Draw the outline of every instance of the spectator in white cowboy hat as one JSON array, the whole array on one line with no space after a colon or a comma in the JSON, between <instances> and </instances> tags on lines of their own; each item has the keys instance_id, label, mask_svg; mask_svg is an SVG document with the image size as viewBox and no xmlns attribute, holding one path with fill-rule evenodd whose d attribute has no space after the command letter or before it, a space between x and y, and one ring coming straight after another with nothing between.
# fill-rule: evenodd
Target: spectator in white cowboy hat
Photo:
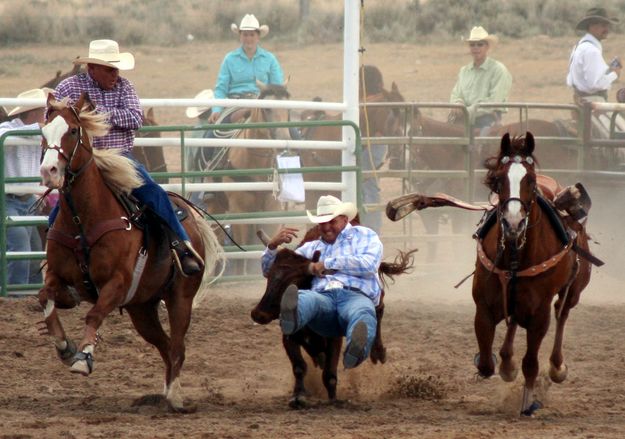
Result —
<instances>
[{"instance_id":1,"label":"spectator in white cowboy hat","mask_svg":"<svg viewBox=\"0 0 625 439\"><path fill-rule=\"evenodd\" d=\"M451 93L450 103L465 105L469 109L470 121L475 127L480 129L482 134L490 127L500 122L503 109L482 108L478 109L474 106L479 103L500 102L505 102L508 98L512 83L512 77L507 68L500 62L488 56L489 52L498 40L496 36L490 34L481 26L472 27L469 37L466 41L473 59L471 63L462 67L459 73L457 81ZM454 108L450 113L449 122L463 122L462 111Z\"/></svg>"},{"instance_id":2,"label":"spectator in white cowboy hat","mask_svg":"<svg viewBox=\"0 0 625 439\"><path fill-rule=\"evenodd\" d=\"M214 90L215 97L220 99L229 98L257 98L260 92L257 81L267 84L284 84L284 75L282 69L276 57L270 52L260 47L259 42L261 38L268 34L270 28L266 25L260 25L258 20L253 14L246 14L242 19L239 26L233 23L230 28L234 33L238 34L241 45L238 49L230 52L225 56L220 69ZM215 105L209 118L209 123L215 123L219 118L223 108Z\"/></svg>"},{"instance_id":3,"label":"spectator in white cowboy hat","mask_svg":"<svg viewBox=\"0 0 625 439\"><path fill-rule=\"evenodd\" d=\"M189 236L177 217L166 193L150 176L141 163L134 159L131 152L134 141L135 131L142 126L142 113L139 99L132 83L119 75L119 70L133 70L135 62L134 56L128 52L120 53L118 43L110 39L92 40L89 45L89 53L87 57L80 57L74 60L74 64L87 64L87 72L77 74L62 81L53 93L58 101L68 97L70 103L76 103L83 92L87 93L97 112L107 114L110 130L107 135L94 138L92 147L102 149L119 148L136 163L136 167L143 179L144 185L131 192L141 203L149 208L162 220L169 230L173 258L183 275L194 275L202 270L203 260L192 246ZM49 222L51 227L58 212L58 206L50 213Z\"/></svg>"},{"instance_id":4,"label":"spectator in white cowboy hat","mask_svg":"<svg viewBox=\"0 0 625 439\"><path fill-rule=\"evenodd\" d=\"M39 177L39 171L41 152L41 136L24 136L29 143L24 145L4 145L4 159L5 177ZM47 94L53 90L46 89L34 89L22 92L16 97L23 99L40 99L40 104L16 107L7 114L14 119L0 123L0 136L8 131L38 130L44 125ZM31 206L36 202L36 197L33 193L33 187L38 187L39 183L14 183L15 190L5 195L6 216L21 216L30 215ZM6 234L7 252L20 252L41 251L42 243L35 227L8 227ZM8 261L8 284L20 284L37 283L41 281L39 274L34 274L35 270L31 270L31 262L27 260Z\"/></svg>"},{"instance_id":5,"label":"spectator in white cowboy hat","mask_svg":"<svg viewBox=\"0 0 625 439\"><path fill-rule=\"evenodd\" d=\"M324 337L346 336L347 344L342 361L346 368L356 367L368 357L374 340L377 326L375 307L379 304L381 291L378 269L382 258L383 246L376 232L368 228L349 224L357 215L357 208L353 203L345 202L331 195L324 195L318 199L316 215L307 212L310 221L320 226L321 238L304 244L295 251L311 260L315 251L321 251L320 262L310 262L309 270L314 276L311 289L299 291L296 285L288 285L281 302L280 323L283 334L289 335L306 326ZM261 258L263 273L267 274L276 257L278 245L293 241L299 229L282 227L269 242Z\"/></svg>"},{"instance_id":6,"label":"spectator in white cowboy hat","mask_svg":"<svg viewBox=\"0 0 625 439\"><path fill-rule=\"evenodd\" d=\"M578 106L588 102L606 102L608 98L608 91L620 75L622 68L620 61L615 57L608 66L603 57L601 41L607 38L612 25L619 23L617 18L608 16L608 12L603 8L594 7L589 9L576 25L576 30L585 32L572 50L569 60L569 69L566 80L567 85L573 88L573 100ZM594 111L591 119L593 135L602 138L610 137L611 120L606 114ZM625 121L620 115L615 118L615 126L620 131L625 130Z\"/></svg>"}]
</instances>

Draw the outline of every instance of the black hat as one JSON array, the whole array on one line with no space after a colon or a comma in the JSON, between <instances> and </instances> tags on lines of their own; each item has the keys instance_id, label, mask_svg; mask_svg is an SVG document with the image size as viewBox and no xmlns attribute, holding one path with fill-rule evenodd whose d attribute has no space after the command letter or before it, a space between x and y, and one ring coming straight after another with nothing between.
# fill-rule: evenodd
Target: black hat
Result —
<instances>
[{"instance_id":1,"label":"black hat","mask_svg":"<svg viewBox=\"0 0 625 439\"><path fill-rule=\"evenodd\" d=\"M614 17L608 17L607 12L605 8L590 8L581 19L576 26L576 30L587 30L590 25L594 23L598 22L602 23L615 24L619 23L619 19Z\"/></svg>"}]
</instances>

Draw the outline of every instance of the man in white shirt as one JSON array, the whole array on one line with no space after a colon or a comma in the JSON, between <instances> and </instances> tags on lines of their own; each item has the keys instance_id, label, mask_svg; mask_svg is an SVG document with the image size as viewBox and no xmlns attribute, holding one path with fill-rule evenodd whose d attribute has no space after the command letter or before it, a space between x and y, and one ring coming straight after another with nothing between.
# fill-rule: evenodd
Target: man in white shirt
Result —
<instances>
[{"instance_id":1,"label":"man in white shirt","mask_svg":"<svg viewBox=\"0 0 625 439\"><path fill-rule=\"evenodd\" d=\"M30 142L26 145L3 145L5 177L34 177L39 176L39 172L41 149L41 136L27 136L23 137ZM17 98L32 99L42 99L42 104L33 106L18 106L8 113L9 117L15 118L0 124L0 136L8 131L19 130L39 130L45 120L45 108L47 95L52 89L32 89L19 94ZM6 216L18 216L29 215L29 209L36 200L32 186L39 187L39 183L17 183L12 185L14 189L5 195ZM7 251L14 252L40 251L43 246L35 227L8 227L6 235ZM25 284L42 281L31 276L31 262L27 260L9 261L7 265L7 284Z\"/></svg>"},{"instance_id":2,"label":"man in white shirt","mask_svg":"<svg viewBox=\"0 0 625 439\"><path fill-rule=\"evenodd\" d=\"M613 82L619 77L622 67L620 63L616 58L608 65L603 58L601 41L607 38L611 25L619 22L618 18L608 17L607 11L603 8L590 8L575 28L586 32L573 49L569 62L569 69L566 81L567 85L573 88L574 94L574 102L579 105L589 102L604 102L608 100L608 92ZM609 119L606 124L607 115L599 116L595 115L593 122L594 127L600 131L602 137L609 137Z\"/></svg>"}]
</instances>

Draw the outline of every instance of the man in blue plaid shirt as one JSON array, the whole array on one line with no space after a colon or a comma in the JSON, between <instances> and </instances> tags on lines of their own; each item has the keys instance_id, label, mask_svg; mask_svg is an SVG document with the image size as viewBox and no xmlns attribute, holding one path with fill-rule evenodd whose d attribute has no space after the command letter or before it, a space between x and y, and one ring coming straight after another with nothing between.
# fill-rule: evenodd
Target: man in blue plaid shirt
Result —
<instances>
[{"instance_id":1,"label":"man in blue plaid shirt","mask_svg":"<svg viewBox=\"0 0 625 439\"><path fill-rule=\"evenodd\" d=\"M192 246L188 235L177 218L166 193L149 175L143 166L132 157L131 151L134 141L135 131L142 126L142 113L138 96L131 82L119 76L119 70L132 70L134 66L134 56L128 52L120 53L118 43L112 40L105 39L91 41L88 56L75 59L74 64L87 64L87 71L65 79L57 86L54 95L57 100L68 98L70 103L77 102L82 93L86 93L98 112L107 114L110 127L109 133L104 136L94 138L93 147L100 149L118 148L123 150L125 155L133 159L144 181L144 185L132 191L132 195L149 208L162 220L172 233L170 238L173 257L184 277L201 272L204 261ZM58 205L50 214L49 222L51 227L58 211Z\"/></svg>"},{"instance_id":2,"label":"man in blue plaid shirt","mask_svg":"<svg viewBox=\"0 0 625 439\"><path fill-rule=\"evenodd\" d=\"M356 217L357 209L353 203L344 203L333 195L320 196L317 206L317 216L307 212L311 222L319 224L321 239L307 242L295 251L311 260L315 251L321 251L319 262L310 262L309 270L314 276L311 289L298 291L297 285L290 285L285 292L281 302L280 323L283 333L289 336L305 326L325 337L346 336L347 344L343 359L344 368L355 368L368 357L375 337L377 324L375 307L380 301L381 289L378 270L382 258L383 246L377 234L371 229L361 226L351 226L350 221ZM280 244L291 242L296 236L297 229L284 227L271 239L261 261L264 274L268 273Z\"/></svg>"}]
</instances>

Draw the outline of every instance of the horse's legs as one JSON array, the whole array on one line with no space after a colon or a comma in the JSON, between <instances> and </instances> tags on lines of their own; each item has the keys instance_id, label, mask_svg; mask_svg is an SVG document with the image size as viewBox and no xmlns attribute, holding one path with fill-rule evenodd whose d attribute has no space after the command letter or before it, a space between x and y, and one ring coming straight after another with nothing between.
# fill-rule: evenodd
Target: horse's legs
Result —
<instances>
[{"instance_id":1,"label":"horse's legs","mask_svg":"<svg viewBox=\"0 0 625 439\"><path fill-rule=\"evenodd\" d=\"M67 338L66 334L59 318L55 305L56 291L60 291L60 285L56 276L50 270L46 274L46 281L45 285L39 292L38 296L39 302L43 309L44 320L39 323L39 332L43 335L49 335L53 338L57 353L62 362L69 367L72 363L72 359L76 351L76 347L73 341ZM69 303L63 303L64 307L69 307Z\"/></svg>"},{"instance_id":2,"label":"horse's legs","mask_svg":"<svg viewBox=\"0 0 625 439\"><path fill-rule=\"evenodd\" d=\"M166 301L170 325L170 334L169 369L166 380L165 396L173 411L184 412L196 411L194 406L185 408L180 383L180 374L185 358L185 337L190 324L193 299L193 295L185 294L186 290L196 292L200 285L188 285L186 280L175 287L170 299Z\"/></svg>"},{"instance_id":3,"label":"horse's legs","mask_svg":"<svg viewBox=\"0 0 625 439\"><path fill-rule=\"evenodd\" d=\"M116 275L100 289L98 299L95 304L89 311L86 316L83 338L78 347L78 351L74 356L72 365L69 371L87 376L93 371L93 355L99 339L98 329L107 315L120 304L120 292L125 293L123 278L122 273Z\"/></svg>"},{"instance_id":4,"label":"horse's legs","mask_svg":"<svg viewBox=\"0 0 625 439\"><path fill-rule=\"evenodd\" d=\"M379 305L376 308L376 313L377 323L376 334L370 354L370 358L373 363L376 364L379 362L383 365L386 361L386 349L383 344L381 332L381 325L384 313L384 303L381 301Z\"/></svg>"},{"instance_id":5,"label":"horse's legs","mask_svg":"<svg viewBox=\"0 0 625 439\"><path fill-rule=\"evenodd\" d=\"M333 403L336 399L336 389L338 380L337 373L338 366L342 344L342 337L338 337L334 338L329 338L326 351L326 362L322 374L322 379L328 395L329 400Z\"/></svg>"},{"instance_id":6,"label":"horse's legs","mask_svg":"<svg viewBox=\"0 0 625 439\"><path fill-rule=\"evenodd\" d=\"M502 362L499 368L499 374L504 381L511 382L515 380L518 373L518 369L516 364L513 359L513 347L514 339L518 325L515 321L511 320L505 336L504 342L500 351L500 355Z\"/></svg>"},{"instance_id":7,"label":"horse's legs","mask_svg":"<svg viewBox=\"0 0 625 439\"><path fill-rule=\"evenodd\" d=\"M304 381L307 371L307 365L301 353L300 344L290 336L283 335L282 339L284 348L292 366L292 369L295 380L294 388L292 393L292 397L289 401L289 407L296 409L306 407L307 403L305 398L307 393L305 388ZM330 359L326 358L326 365L328 364Z\"/></svg>"},{"instance_id":8,"label":"horse's legs","mask_svg":"<svg viewBox=\"0 0 625 439\"><path fill-rule=\"evenodd\" d=\"M478 303L476 306L476 313L474 321L474 327L479 348L479 353L475 360L475 364L478 370L479 375L484 378L489 378L494 374L495 368L495 362L493 358L492 348L495 332L496 324L486 306Z\"/></svg>"},{"instance_id":9,"label":"horse's legs","mask_svg":"<svg viewBox=\"0 0 625 439\"><path fill-rule=\"evenodd\" d=\"M521 409L521 415L530 416L541 406L540 402L534 400L534 388L539 369L538 353L543 339L549 327L549 314L550 306L546 303L546 312L543 310L539 310L533 321L531 326L527 328L527 350L522 362L522 368L525 379L523 397Z\"/></svg>"}]
</instances>

